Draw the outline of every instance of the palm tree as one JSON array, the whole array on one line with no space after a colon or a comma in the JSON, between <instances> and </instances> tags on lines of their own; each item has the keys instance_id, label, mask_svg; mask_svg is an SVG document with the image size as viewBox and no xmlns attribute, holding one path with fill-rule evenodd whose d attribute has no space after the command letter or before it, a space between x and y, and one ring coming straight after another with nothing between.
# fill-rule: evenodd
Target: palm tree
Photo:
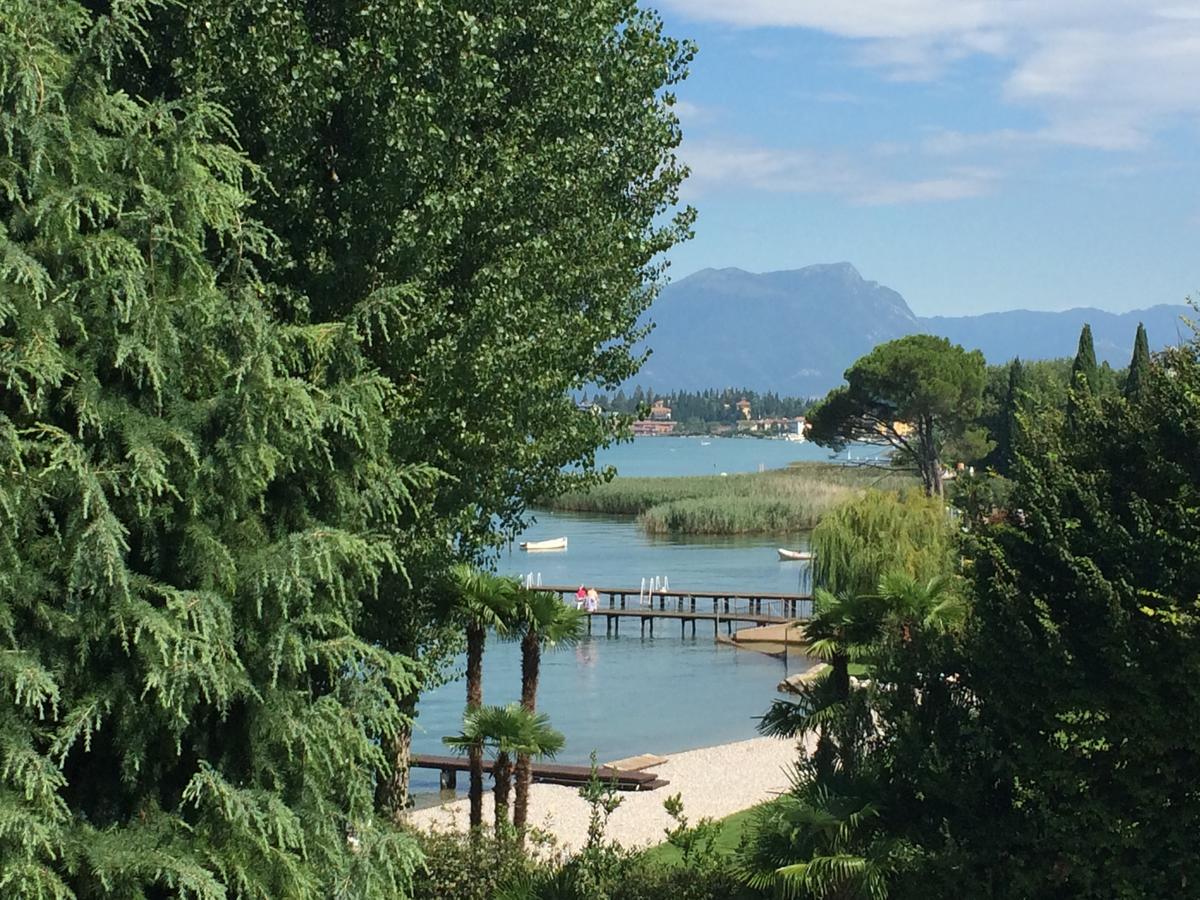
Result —
<instances>
[{"instance_id":1,"label":"palm tree","mask_svg":"<svg viewBox=\"0 0 1200 900\"><path fill-rule=\"evenodd\" d=\"M941 575L921 583L905 572L896 572L883 577L880 586L880 597L887 606L887 627L905 642L912 640L915 633L929 633L944 634L958 630L965 622L968 606L955 591L952 579Z\"/></svg>"},{"instance_id":2,"label":"palm tree","mask_svg":"<svg viewBox=\"0 0 1200 900\"><path fill-rule=\"evenodd\" d=\"M493 769L495 806L494 821L497 837L502 837L508 822L508 800L512 779L512 756L519 754L541 757L553 757L565 744L563 735L550 727L548 715L532 713L516 703L505 706L483 706L468 710L464 717L463 729L459 735L442 739L446 745L462 752L478 753L481 759L485 749L489 749L496 755Z\"/></svg>"},{"instance_id":3,"label":"palm tree","mask_svg":"<svg viewBox=\"0 0 1200 900\"><path fill-rule=\"evenodd\" d=\"M882 634L886 608L877 596L844 592L836 594L819 587L814 593L814 616L805 628L810 653L829 662L831 668L824 691L814 692L812 699L822 699L824 704L813 709L807 718L811 724L820 726L821 735L816 758L831 763L834 755L831 738L837 733L837 753L844 771L851 772L855 764L857 748L867 720L856 713L861 705L852 703L849 668L851 662L867 659Z\"/></svg>"},{"instance_id":4,"label":"palm tree","mask_svg":"<svg viewBox=\"0 0 1200 900\"><path fill-rule=\"evenodd\" d=\"M735 871L743 882L757 890L777 896L840 900L884 900L887 895L887 877L891 870L892 843L878 838L874 822L878 815L877 805L859 794L863 786L848 782L835 789L812 781L793 785L793 791L759 808L752 821L746 838L737 853Z\"/></svg>"},{"instance_id":5,"label":"palm tree","mask_svg":"<svg viewBox=\"0 0 1200 900\"><path fill-rule=\"evenodd\" d=\"M530 590L518 591L512 634L521 634L522 669L521 706L531 713L535 712L542 649L573 645L583 637L585 626L585 612L563 603L559 595L551 592ZM528 813L528 797L531 778L530 756L522 752L517 758L513 823L518 833L518 840L522 840Z\"/></svg>"},{"instance_id":6,"label":"palm tree","mask_svg":"<svg viewBox=\"0 0 1200 900\"><path fill-rule=\"evenodd\" d=\"M482 706L482 661L487 632L490 627L500 631L506 629L513 613L517 583L511 579L502 578L464 564L457 564L450 571L450 579L459 615L465 624L467 651L466 682L466 711L468 715ZM481 747L468 748L470 766L469 787L470 811L470 827L474 829L482 826L483 767Z\"/></svg>"}]
</instances>

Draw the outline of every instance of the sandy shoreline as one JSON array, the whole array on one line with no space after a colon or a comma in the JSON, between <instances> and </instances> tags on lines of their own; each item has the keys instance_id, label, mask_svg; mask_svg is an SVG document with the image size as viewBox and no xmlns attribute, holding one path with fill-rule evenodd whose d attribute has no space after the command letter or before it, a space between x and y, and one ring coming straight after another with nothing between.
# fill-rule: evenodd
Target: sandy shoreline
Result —
<instances>
[{"instance_id":1,"label":"sandy shoreline","mask_svg":"<svg viewBox=\"0 0 1200 900\"><path fill-rule=\"evenodd\" d=\"M661 843L671 822L663 808L663 801L672 794L681 793L686 816L693 822L705 816L720 818L750 807L788 790L790 768L798 757L797 743L791 740L761 737L669 755L667 762L650 770L671 782L667 787L645 792L621 792L622 803L609 820L607 837L629 848ZM579 796L578 788L534 783L530 796L530 823L554 835L562 847L579 848L586 839L589 807ZM412 811L407 820L419 828L446 830L466 830L468 815L468 800L461 799L438 806ZM485 791L484 823L492 822L491 791Z\"/></svg>"}]
</instances>

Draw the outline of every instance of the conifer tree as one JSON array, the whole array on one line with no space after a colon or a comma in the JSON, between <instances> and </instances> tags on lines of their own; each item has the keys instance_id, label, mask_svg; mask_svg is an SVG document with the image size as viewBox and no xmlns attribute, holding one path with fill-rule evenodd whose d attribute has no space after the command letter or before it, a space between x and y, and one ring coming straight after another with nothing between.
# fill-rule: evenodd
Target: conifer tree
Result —
<instances>
[{"instance_id":1,"label":"conifer tree","mask_svg":"<svg viewBox=\"0 0 1200 900\"><path fill-rule=\"evenodd\" d=\"M1008 474L1011 470L1013 462L1013 446L1018 428L1017 416L1020 409L1025 388L1025 376L1023 364L1019 358L1015 358L1009 366L1007 388L995 435L996 446L993 452L994 465L1001 474Z\"/></svg>"},{"instance_id":2,"label":"conifer tree","mask_svg":"<svg viewBox=\"0 0 1200 900\"><path fill-rule=\"evenodd\" d=\"M1126 398L1135 402L1144 399L1150 373L1151 362L1147 336L1143 323L1139 322L1135 338L1134 348L1127 376L1124 392Z\"/></svg>"},{"instance_id":3,"label":"conifer tree","mask_svg":"<svg viewBox=\"0 0 1200 900\"><path fill-rule=\"evenodd\" d=\"M1072 364L1071 379L1073 387L1080 387L1093 397L1099 393L1099 374L1090 324L1085 323L1081 330L1076 355Z\"/></svg>"},{"instance_id":4,"label":"conifer tree","mask_svg":"<svg viewBox=\"0 0 1200 900\"><path fill-rule=\"evenodd\" d=\"M412 840L375 816L372 773L382 765L380 742L403 724L395 699L414 684L406 661L356 634L362 599L396 563L394 535L431 474L389 462L391 385L367 364L354 327L279 325L271 311L304 302L258 277L272 239L248 214L250 167L237 151L225 112L197 97L147 103L111 89L107 75L135 53L148 4L131 1L94 20L78 3L9 0L0 15L0 431L0 896L30 898L108 897L295 898L404 896L418 857Z\"/></svg>"}]
</instances>

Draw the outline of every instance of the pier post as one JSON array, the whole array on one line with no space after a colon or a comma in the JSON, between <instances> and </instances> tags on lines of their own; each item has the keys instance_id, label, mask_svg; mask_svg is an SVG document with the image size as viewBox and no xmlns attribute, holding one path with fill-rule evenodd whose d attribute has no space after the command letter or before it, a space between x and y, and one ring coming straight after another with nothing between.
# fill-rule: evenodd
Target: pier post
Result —
<instances>
[{"instance_id":1,"label":"pier post","mask_svg":"<svg viewBox=\"0 0 1200 900\"><path fill-rule=\"evenodd\" d=\"M456 788L456 779L457 771L454 769L442 769L440 772L439 782L441 790L452 790Z\"/></svg>"},{"instance_id":2,"label":"pier post","mask_svg":"<svg viewBox=\"0 0 1200 900\"><path fill-rule=\"evenodd\" d=\"M646 629L646 618L641 616L640 621L640 627L641 637L644 638Z\"/></svg>"},{"instance_id":3,"label":"pier post","mask_svg":"<svg viewBox=\"0 0 1200 900\"><path fill-rule=\"evenodd\" d=\"M682 617L680 618L681 626L681 640L685 639L686 619Z\"/></svg>"}]
</instances>

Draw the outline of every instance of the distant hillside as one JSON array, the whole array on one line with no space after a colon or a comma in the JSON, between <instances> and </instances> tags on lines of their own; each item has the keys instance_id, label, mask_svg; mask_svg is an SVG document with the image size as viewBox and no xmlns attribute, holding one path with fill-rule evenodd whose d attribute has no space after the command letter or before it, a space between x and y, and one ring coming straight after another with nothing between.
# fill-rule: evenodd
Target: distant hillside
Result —
<instances>
[{"instance_id":1,"label":"distant hillside","mask_svg":"<svg viewBox=\"0 0 1200 900\"><path fill-rule=\"evenodd\" d=\"M1093 309L1076 309L1060 312L1014 311L963 317L916 318L899 292L863 278L850 263L835 263L756 275L736 268L702 270L667 287L650 312L657 325L648 342L653 354L635 380L662 390L739 386L789 395L820 394L841 382L843 370L877 344L909 333L924 332L942 335L971 349L981 349L990 362L1002 362L1017 355L1032 359L1073 355L1082 323L1091 323L1098 357L1117 367L1127 365L1138 320L1144 322L1154 350L1175 342L1183 330L1178 317L1191 311L1187 307L1162 305L1120 315Z\"/></svg>"}]
</instances>

